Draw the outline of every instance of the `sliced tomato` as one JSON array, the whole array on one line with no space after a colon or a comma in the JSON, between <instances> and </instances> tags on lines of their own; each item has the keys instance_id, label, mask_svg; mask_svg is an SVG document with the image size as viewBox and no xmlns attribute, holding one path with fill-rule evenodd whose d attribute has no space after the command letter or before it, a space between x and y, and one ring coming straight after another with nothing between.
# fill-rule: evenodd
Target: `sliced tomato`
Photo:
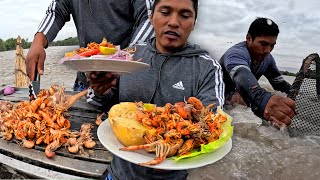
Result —
<instances>
[{"instance_id":1,"label":"sliced tomato","mask_svg":"<svg viewBox=\"0 0 320 180\"><path fill-rule=\"evenodd\" d=\"M97 55L99 53L99 49L94 49L92 50L86 51L79 54L81 56L88 57L93 55Z\"/></svg>"}]
</instances>

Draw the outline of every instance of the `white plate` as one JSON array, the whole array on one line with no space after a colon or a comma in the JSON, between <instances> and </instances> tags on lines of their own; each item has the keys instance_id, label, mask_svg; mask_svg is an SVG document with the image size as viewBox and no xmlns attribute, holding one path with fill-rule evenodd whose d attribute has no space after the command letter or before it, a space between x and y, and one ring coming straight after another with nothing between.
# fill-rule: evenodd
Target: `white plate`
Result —
<instances>
[{"instance_id":1,"label":"white plate","mask_svg":"<svg viewBox=\"0 0 320 180\"><path fill-rule=\"evenodd\" d=\"M65 65L66 65L78 71L84 72L89 71L104 71L122 73L129 73L139 71L144 69L149 68L149 65L145 63L134 61L119 60L109 59L102 59L96 58L98 59L88 58L82 58L80 59L73 59L65 60L61 63Z\"/></svg>"},{"instance_id":2,"label":"white plate","mask_svg":"<svg viewBox=\"0 0 320 180\"><path fill-rule=\"evenodd\" d=\"M148 153L144 150L134 151L122 151L118 149L124 147L117 139L114 134L111 127L108 119L104 120L99 126L97 132L98 137L103 146L107 148L110 152L119 157L135 164L147 162L155 158L155 153ZM152 168L170 170L180 170L196 168L210 164L211 164L221 159L231 151L232 145L232 138L223 146L217 150L211 153L202 154L194 157L190 158L183 159L176 162L176 161L168 159L165 160L161 163L157 165L149 166L148 167Z\"/></svg>"}]
</instances>

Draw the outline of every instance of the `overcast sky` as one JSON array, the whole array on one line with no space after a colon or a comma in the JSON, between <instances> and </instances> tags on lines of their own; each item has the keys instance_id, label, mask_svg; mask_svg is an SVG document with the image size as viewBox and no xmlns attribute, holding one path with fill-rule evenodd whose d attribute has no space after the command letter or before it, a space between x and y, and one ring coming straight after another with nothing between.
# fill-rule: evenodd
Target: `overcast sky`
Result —
<instances>
[{"instance_id":1,"label":"overcast sky","mask_svg":"<svg viewBox=\"0 0 320 180\"><path fill-rule=\"evenodd\" d=\"M191 41L199 44L204 48L210 51L213 57L220 58L224 51L236 43L244 40L250 23L257 17L268 17L272 19L279 25L280 31L276 47L272 53L280 67L299 68L301 64L302 59L311 53L315 52L319 53L320 45L320 0L247 0L243 1L235 0L199 0L200 2L198 19L196 29L192 34ZM24 38L28 38L31 42L40 22L51 0L0 0L0 38L4 40L20 35ZM59 40L76 36L76 31L72 22L68 22L55 40Z\"/></svg>"}]
</instances>

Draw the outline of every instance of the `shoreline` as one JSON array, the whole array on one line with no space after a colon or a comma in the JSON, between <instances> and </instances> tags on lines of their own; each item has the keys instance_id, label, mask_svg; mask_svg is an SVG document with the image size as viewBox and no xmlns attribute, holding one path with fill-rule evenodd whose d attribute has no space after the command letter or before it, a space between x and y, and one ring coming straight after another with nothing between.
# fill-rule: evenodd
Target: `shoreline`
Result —
<instances>
[{"instance_id":1,"label":"shoreline","mask_svg":"<svg viewBox=\"0 0 320 180\"><path fill-rule=\"evenodd\" d=\"M53 84L65 85L66 90L72 90L72 87L76 78L76 71L64 65L58 63L60 59L64 57L64 52L72 51L78 47L74 46L53 46L55 47L50 47L46 49L46 58L44 66L44 74L40 78L40 84L41 88L49 88ZM0 87L9 86L15 86L15 73L14 75L15 67L15 60L16 56L15 54L15 50L11 51L0 52L0 72L2 79L0 82ZM24 56L26 56L28 49L24 51Z\"/></svg>"}]
</instances>

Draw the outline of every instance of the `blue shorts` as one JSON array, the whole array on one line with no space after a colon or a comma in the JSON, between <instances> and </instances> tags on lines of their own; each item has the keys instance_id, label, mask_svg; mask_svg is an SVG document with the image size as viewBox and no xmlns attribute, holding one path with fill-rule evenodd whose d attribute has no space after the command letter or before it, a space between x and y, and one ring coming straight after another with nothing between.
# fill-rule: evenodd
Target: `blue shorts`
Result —
<instances>
[{"instance_id":1,"label":"blue shorts","mask_svg":"<svg viewBox=\"0 0 320 180\"><path fill-rule=\"evenodd\" d=\"M105 180L113 180L111 173L108 173L108 174Z\"/></svg>"},{"instance_id":2,"label":"blue shorts","mask_svg":"<svg viewBox=\"0 0 320 180\"><path fill-rule=\"evenodd\" d=\"M74 83L73 90L74 91L82 91L88 88L84 83L79 80L77 79L79 78L77 78Z\"/></svg>"}]
</instances>

